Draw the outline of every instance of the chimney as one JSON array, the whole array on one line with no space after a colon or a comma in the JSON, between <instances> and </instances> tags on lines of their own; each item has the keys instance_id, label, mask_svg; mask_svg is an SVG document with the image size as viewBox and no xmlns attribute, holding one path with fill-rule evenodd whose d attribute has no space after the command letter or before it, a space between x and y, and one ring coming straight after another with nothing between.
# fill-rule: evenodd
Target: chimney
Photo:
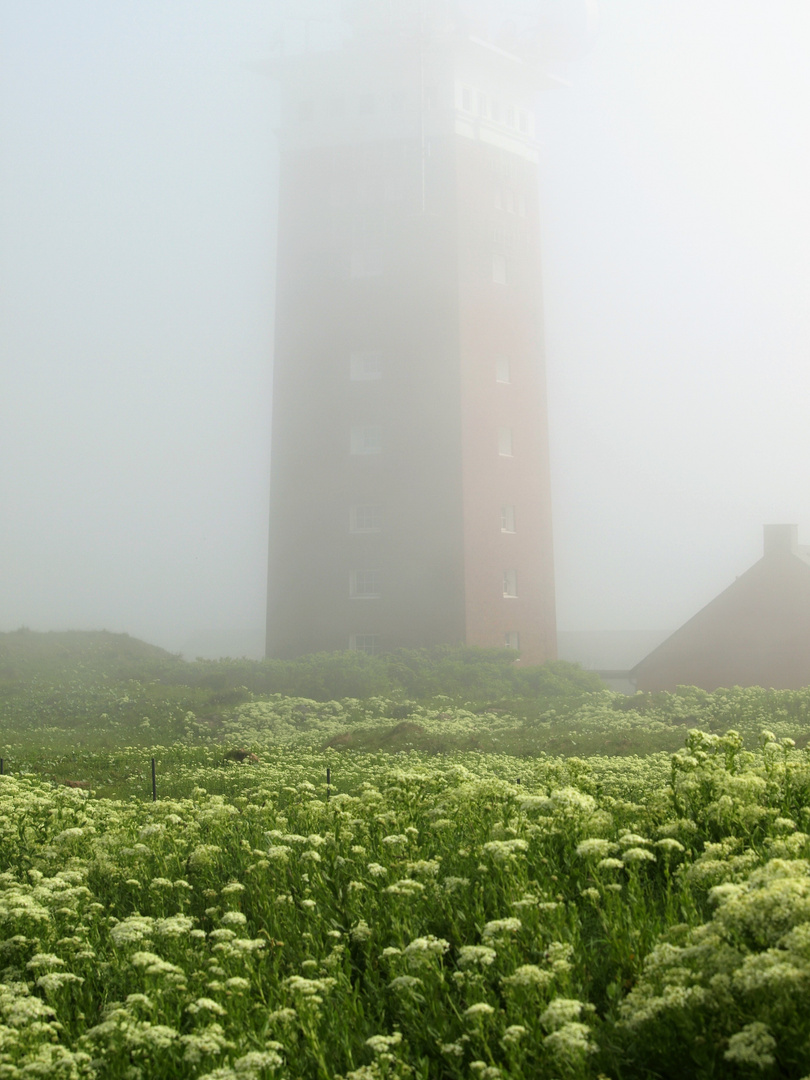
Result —
<instances>
[{"instance_id":1,"label":"chimney","mask_svg":"<svg viewBox=\"0 0 810 1080\"><path fill-rule=\"evenodd\" d=\"M798 525L792 524L765 524L764 528L764 556L768 557L777 555L798 554Z\"/></svg>"}]
</instances>

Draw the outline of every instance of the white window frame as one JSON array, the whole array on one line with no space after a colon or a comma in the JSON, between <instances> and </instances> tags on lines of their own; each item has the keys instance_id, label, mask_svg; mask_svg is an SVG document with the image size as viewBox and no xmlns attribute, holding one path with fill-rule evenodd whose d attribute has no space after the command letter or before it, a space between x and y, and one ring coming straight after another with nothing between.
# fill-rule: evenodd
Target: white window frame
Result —
<instances>
[{"instance_id":1,"label":"white window frame","mask_svg":"<svg viewBox=\"0 0 810 1080\"><path fill-rule=\"evenodd\" d=\"M378 504L359 504L351 507L350 514L350 531L357 534L378 533L382 532L382 507Z\"/></svg>"},{"instance_id":2,"label":"white window frame","mask_svg":"<svg viewBox=\"0 0 810 1080\"><path fill-rule=\"evenodd\" d=\"M500 456L509 457L513 457L513 436L511 427L500 427L498 430L498 451Z\"/></svg>"},{"instance_id":3,"label":"white window frame","mask_svg":"<svg viewBox=\"0 0 810 1080\"><path fill-rule=\"evenodd\" d=\"M377 454L381 452L381 429L379 425L353 425L350 430L350 451L352 455L364 455Z\"/></svg>"},{"instance_id":4,"label":"white window frame","mask_svg":"<svg viewBox=\"0 0 810 1080\"><path fill-rule=\"evenodd\" d=\"M515 518L514 505L510 504L506 504L501 506L501 531L504 533L515 533Z\"/></svg>"},{"instance_id":5,"label":"white window frame","mask_svg":"<svg viewBox=\"0 0 810 1080\"><path fill-rule=\"evenodd\" d=\"M379 648L379 639L377 634L351 634L349 640L349 647L350 651L356 651L365 653L368 655L377 655Z\"/></svg>"},{"instance_id":6,"label":"white window frame","mask_svg":"<svg viewBox=\"0 0 810 1080\"><path fill-rule=\"evenodd\" d=\"M517 598L518 594L517 587L517 571L513 569L509 569L503 571L503 594L504 598Z\"/></svg>"},{"instance_id":7,"label":"white window frame","mask_svg":"<svg viewBox=\"0 0 810 1080\"><path fill-rule=\"evenodd\" d=\"M351 570L350 575L350 599L373 600L380 598L380 574L378 570L363 569L361 570Z\"/></svg>"},{"instance_id":8,"label":"white window frame","mask_svg":"<svg viewBox=\"0 0 810 1080\"><path fill-rule=\"evenodd\" d=\"M510 649L519 650L520 646L520 636L518 632L514 631L505 632L505 647Z\"/></svg>"}]
</instances>

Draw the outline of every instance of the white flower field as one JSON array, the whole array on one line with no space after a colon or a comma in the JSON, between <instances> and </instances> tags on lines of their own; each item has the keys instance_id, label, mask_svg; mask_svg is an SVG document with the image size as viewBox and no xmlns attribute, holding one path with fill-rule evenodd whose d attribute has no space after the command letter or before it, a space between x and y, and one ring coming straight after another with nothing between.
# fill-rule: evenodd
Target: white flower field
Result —
<instances>
[{"instance_id":1,"label":"white flower field","mask_svg":"<svg viewBox=\"0 0 810 1080\"><path fill-rule=\"evenodd\" d=\"M113 750L83 745L58 751L88 789L53 782L44 756L34 761L18 723L8 740L0 791L0 1078L252 1080L419 1078L494 1078L808 1077L810 1065L810 758L804 749L810 694L785 696L740 690L713 696L692 691L658 701L658 719L616 705L608 691L593 691L573 705L566 723L581 735L616 728L637 732L639 754L578 757L474 750L356 750L334 738L349 731L391 732L391 702L380 699L320 702L276 696L227 708L215 737L201 735L199 718L183 714L189 733L171 746L137 742ZM505 711L480 712L446 701L408 705L409 730L496 734L515 725ZM724 707L740 721L725 733L678 727L681 751L644 753L643 732L686 710L716 729ZM151 799L150 757L156 758L158 801Z\"/></svg>"}]
</instances>

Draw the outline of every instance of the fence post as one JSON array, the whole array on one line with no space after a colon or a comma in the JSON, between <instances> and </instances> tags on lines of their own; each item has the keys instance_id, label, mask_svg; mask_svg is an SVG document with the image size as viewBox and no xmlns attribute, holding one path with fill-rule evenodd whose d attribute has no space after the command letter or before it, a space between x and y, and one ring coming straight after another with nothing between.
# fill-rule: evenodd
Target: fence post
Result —
<instances>
[{"instance_id":1,"label":"fence post","mask_svg":"<svg viewBox=\"0 0 810 1080\"><path fill-rule=\"evenodd\" d=\"M156 773L155 760L152 756L151 761L152 794L153 802L155 802L157 798L156 791Z\"/></svg>"},{"instance_id":2,"label":"fence post","mask_svg":"<svg viewBox=\"0 0 810 1080\"><path fill-rule=\"evenodd\" d=\"M330 798L330 789L331 775L331 771L329 766L327 766L326 775L326 794L327 802Z\"/></svg>"}]
</instances>

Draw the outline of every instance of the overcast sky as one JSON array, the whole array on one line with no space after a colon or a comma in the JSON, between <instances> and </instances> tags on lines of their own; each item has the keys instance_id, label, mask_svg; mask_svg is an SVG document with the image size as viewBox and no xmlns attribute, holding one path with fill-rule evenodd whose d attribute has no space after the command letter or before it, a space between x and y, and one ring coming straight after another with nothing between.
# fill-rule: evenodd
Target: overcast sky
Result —
<instances>
[{"instance_id":1,"label":"overcast sky","mask_svg":"<svg viewBox=\"0 0 810 1080\"><path fill-rule=\"evenodd\" d=\"M238 652L260 647L265 604L277 162L272 84L251 66L271 54L280 12L272 0L0 0L0 629L108 628L194 655L208 633ZM672 630L759 558L763 522L797 522L801 540L810 543L810 64L810 4L805 0L601 0L599 30L586 54L557 72L570 83L544 95L540 105L545 292L559 627L566 630Z\"/></svg>"}]
</instances>

